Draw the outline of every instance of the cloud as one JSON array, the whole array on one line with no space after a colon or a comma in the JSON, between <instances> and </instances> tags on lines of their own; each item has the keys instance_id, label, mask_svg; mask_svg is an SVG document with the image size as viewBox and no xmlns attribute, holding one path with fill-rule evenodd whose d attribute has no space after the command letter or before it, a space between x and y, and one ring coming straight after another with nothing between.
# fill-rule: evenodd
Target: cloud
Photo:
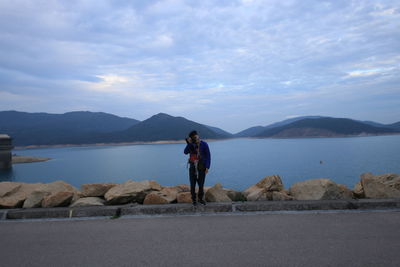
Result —
<instances>
[{"instance_id":1,"label":"cloud","mask_svg":"<svg viewBox=\"0 0 400 267\"><path fill-rule=\"evenodd\" d=\"M379 104L373 113L366 104L359 116L374 116L382 121L389 119L384 105L391 106L394 97L400 98L399 89L396 85L399 75L400 58L399 1L284 1L273 0L268 2L255 0L237 1L184 1L180 0L152 1L26 1L0 1L0 79L2 93L27 97L14 98L12 104L30 112L29 97L42 98L36 110L49 111L66 110L73 107L87 107L92 110L109 112L142 119L162 110L212 123L232 130L240 130L253 124L265 125L293 114L336 114L345 117L356 113L354 105L341 106L336 112L331 100L340 101L368 99L368 105L375 105L371 99L379 94ZM391 118L400 117L399 111L391 110ZM11 107L3 98L0 103L4 107ZM371 91L372 85L381 90Z\"/></svg>"},{"instance_id":2,"label":"cloud","mask_svg":"<svg viewBox=\"0 0 400 267\"><path fill-rule=\"evenodd\" d=\"M361 70L357 70L349 72L348 75L350 77L363 77L367 76L376 75L384 71L385 71L385 69L381 69L377 68L379 69L373 69ZM387 68L386 70L388 70Z\"/></svg>"}]
</instances>

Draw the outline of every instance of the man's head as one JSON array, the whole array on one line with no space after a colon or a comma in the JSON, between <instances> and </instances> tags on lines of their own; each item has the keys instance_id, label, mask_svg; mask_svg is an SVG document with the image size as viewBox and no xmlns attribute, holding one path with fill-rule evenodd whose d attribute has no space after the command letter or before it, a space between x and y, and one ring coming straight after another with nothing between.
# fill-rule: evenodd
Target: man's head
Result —
<instances>
[{"instance_id":1,"label":"man's head","mask_svg":"<svg viewBox=\"0 0 400 267\"><path fill-rule=\"evenodd\" d=\"M200 139L198 134L197 131L194 130L189 133L189 137L191 138L193 142L197 143Z\"/></svg>"}]
</instances>

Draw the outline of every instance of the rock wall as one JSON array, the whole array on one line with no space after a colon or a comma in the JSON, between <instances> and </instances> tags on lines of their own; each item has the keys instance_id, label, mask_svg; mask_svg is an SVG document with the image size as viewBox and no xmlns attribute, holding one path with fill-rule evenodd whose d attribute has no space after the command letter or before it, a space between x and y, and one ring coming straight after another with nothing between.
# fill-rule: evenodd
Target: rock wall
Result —
<instances>
[{"instance_id":1,"label":"rock wall","mask_svg":"<svg viewBox=\"0 0 400 267\"><path fill-rule=\"evenodd\" d=\"M162 186L155 181L146 180L142 181L135 181L129 180L121 184L108 183L88 184L82 185L80 190L62 181L57 181L45 184L41 183L31 184L19 182L0 182L0 208L27 208L50 207L63 207L115 205L131 203L146 204L191 203L190 185ZM392 173L377 175L365 172L352 190L327 178L311 179L293 184L289 190L285 190L281 177L277 175L267 176L262 179L242 192L225 188L221 184L217 184L212 187L205 187L205 198L207 202L256 201L279 201L302 200L327 200L361 198L400 198L400 175Z\"/></svg>"}]
</instances>

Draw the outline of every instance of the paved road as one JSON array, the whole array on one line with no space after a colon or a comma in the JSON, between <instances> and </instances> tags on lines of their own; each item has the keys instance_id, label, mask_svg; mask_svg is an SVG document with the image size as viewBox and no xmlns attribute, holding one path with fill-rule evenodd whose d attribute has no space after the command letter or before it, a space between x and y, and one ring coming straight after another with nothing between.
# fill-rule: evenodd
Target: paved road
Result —
<instances>
[{"instance_id":1,"label":"paved road","mask_svg":"<svg viewBox=\"0 0 400 267\"><path fill-rule=\"evenodd\" d=\"M287 214L231 215L157 217L59 221L0 222L1 247L0 252L0 266L160 266L342 266L400 266L400 212L386 212L305 213Z\"/></svg>"}]
</instances>

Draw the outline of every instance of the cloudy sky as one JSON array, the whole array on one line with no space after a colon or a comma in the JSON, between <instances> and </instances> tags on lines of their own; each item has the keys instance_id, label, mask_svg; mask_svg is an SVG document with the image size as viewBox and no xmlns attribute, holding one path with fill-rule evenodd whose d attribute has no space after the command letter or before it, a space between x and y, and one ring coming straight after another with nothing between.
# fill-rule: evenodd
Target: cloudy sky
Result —
<instances>
[{"instance_id":1,"label":"cloudy sky","mask_svg":"<svg viewBox=\"0 0 400 267\"><path fill-rule=\"evenodd\" d=\"M259 0L225 1L219 0L109 1L0 0L0 110L60 113L79 110L101 111L142 120L160 112L180 116L235 132L257 125L266 125L273 122L300 115L323 115L389 123L400 121L400 1L353 1L347 0L321 1Z\"/></svg>"}]
</instances>

